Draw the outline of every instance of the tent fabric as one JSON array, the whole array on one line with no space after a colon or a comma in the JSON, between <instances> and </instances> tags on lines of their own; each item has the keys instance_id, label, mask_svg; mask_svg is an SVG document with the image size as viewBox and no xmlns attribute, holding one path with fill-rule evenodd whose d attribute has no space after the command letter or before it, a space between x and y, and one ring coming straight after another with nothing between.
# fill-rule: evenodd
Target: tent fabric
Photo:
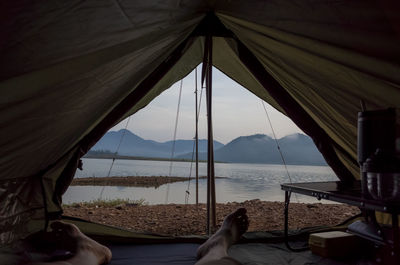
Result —
<instances>
[{"instance_id":1,"label":"tent fabric","mask_svg":"<svg viewBox=\"0 0 400 265\"><path fill-rule=\"evenodd\" d=\"M301 37L299 33L293 34L281 31L274 27L262 26L226 16L221 16L223 21L247 46L281 85L287 90L328 134L340 146L354 158L356 157L357 112L360 111L360 99L364 100L368 106L382 108L399 106L400 98L398 94L399 90L399 65L383 62L376 62L376 59L365 56L327 44ZM359 171L357 165L345 163L354 173ZM393 49L395 54L399 49ZM395 97L387 97L391 94Z\"/></svg>"},{"instance_id":2,"label":"tent fabric","mask_svg":"<svg viewBox=\"0 0 400 265\"><path fill-rule=\"evenodd\" d=\"M113 265L144 264L153 265L172 264L189 265L196 263L196 251L199 245L200 244L154 244L150 245L121 245L109 246L113 254L113 258L110 264Z\"/></svg>"},{"instance_id":3,"label":"tent fabric","mask_svg":"<svg viewBox=\"0 0 400 265\"><path fill-rule=\"evenodd\" d=\"M320 256L312 254L311 251L297 252L292 252L286 249L283 243L246 243L244 244L235 244L229 248L228 255L243 264L250 265L254 264L261 265L285 265L308 264L335 265L360 264L371 264L367 259L354 261L354 259L338 259L324 258ZM158 265L168 264L175 265L192 265L197 262L196 251L200 244L192 243L175 243L171 244L140 244L142 245L128 244L108 245L112 252L113 256L110 265L130 265L135 264ZM24 257L13 257L10 252L6 260L10 265L17 264L19 259ZM44 256L37 254L28 254L27 256L39 261Z\"/></svg>"},{"instance_id":4,"label":"tent fabric","mask_svg":"<svg viewBox=\"0 0 400 265\"><path fill-rule=\"evenodd\" d=\"M150 265L173 264L191 265L196 263L196 250L200 244L156 244L154 245L110 245L113 254L113 258L109 264L114 265L147 264ZM298 253L291 252L281 243L270 244L258 243L249 243L247 244L237 244L232 246L229 250L229 256L240 262L247 265L255 264L260 265L280 265L303 264L320 264L339 265L354 264L353 260L349 261L343 260L335 260L314 255L309 251ZM360 262L356 264L369 264Z\"/></svg>"},{"instance_id":5,"label":"tent fabric","mask_svg":"<svg viewBox=\"0 0 400 265\"><path fill-rule=\"evenodd\" d=\"M347 168L355 179L359 178L356 157L356 119L362 99L369 109L400 107L400 5L391 1L264 1L260 0L242 1L217 0L211 1L122 1L108 0L66 1L5 1L0 12L0 145L2 154L0 158L0 242L6 243L24 236L23 230L32 215L44 218L61 211L60 198L73 176L79 160L98 138L119 121L142 108L169 86L188 74L203 59L204 39L194 33L209 12L215 14L232 36L213 36L213 60L216 67L282 112L291 107L279 104L241 60L237 45L239 41L253 54L262 67L296 103L325 134L339 162L332 166ZM293 119L298 125L303 123L302 119Z\"/></svg>"}]
</instances>

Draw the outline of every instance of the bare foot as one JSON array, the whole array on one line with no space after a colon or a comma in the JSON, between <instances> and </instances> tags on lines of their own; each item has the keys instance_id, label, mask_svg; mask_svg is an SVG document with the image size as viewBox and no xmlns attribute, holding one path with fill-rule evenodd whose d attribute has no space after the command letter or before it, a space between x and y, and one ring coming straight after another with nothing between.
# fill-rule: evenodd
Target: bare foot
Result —
<instances>
[{"instance_id":1,"label":"bare foot","mask_svg":"<svg viewBox=\"0 0 400 265\"><path fill-rule=\"evenodd\" d=\"M198 248L197 253L197 258L199 259L206 255L211 249L217 245L223 245L226 250L233 244L237 242L243 234L247 231L249 224L248 216L246 214L246 208L239 208L234 212L226 216L220 229L203 244Z\"/></svg>"},{"instance_id":2,"label":"bare foot","mask_svg":"<svg viewBox=\"0 0 400 265\"><path fill-rule=\"evenodd\" d=\"M97 258L98 264L102 264L107 263L111 260L112 254L110 249L93 240L85 235L73 224L58 221L51 223L51 227L56 236L61 242L68 243L71 249L76 255L80 254L84 254L90 252Z\"/></svg>"}]
</instances>

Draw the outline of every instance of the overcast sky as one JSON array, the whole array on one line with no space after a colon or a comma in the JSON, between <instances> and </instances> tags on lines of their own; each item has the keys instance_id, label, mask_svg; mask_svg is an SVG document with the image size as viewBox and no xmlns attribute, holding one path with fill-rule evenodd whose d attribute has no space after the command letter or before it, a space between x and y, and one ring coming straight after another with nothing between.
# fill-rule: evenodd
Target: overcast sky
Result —
<instances>
[{"instance_id":1,"label":"overcast sky","mask_svg":"<svg viewBox=\"0 0 400 265\"><path fill-rule=\"evenodd\" d=\"M213 72L213 119L214 139L225 144L240 136L246 136L256 134L266 134L272 136L272 132L260 99L253 94L219 71L214 67ZM173 139L176 115L177 111L179 95L180 81L179 81L161 94L143 109L134 114L129 121L128 129L142 138L162 142ZM195 96L194 92L195 88L195 76L194 71L183 79L183 83L181 101L178 122L177 139L193 139L195 132ZM295 133L302 132L292 121L269 105L265 103L270 118L277 137L278 138ZM205 93L204 88L202 99L199 122L199 138L204 140L207 136ZM127 119L111 129L113 131L125 128ZM199 96L200 99L200 81L198 80ZM198 66L198 75L200 75L201 68Z\"/></svg>"}]
</instances>

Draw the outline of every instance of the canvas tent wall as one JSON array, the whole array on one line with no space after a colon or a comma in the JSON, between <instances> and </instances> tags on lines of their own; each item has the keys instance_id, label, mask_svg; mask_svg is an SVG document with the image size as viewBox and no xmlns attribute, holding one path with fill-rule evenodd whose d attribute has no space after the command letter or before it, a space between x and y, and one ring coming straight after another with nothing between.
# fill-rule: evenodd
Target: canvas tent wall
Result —
<instances>
[{"instance_id":1,"label":"canvas tent wall","mask_svg":"<svg viewBox=\"0 0 400 265\"><path fill-rule=\"evenodd\" d=\"M356 157L356 120L360 100L364 100L369 109L400 107L400 8L396 1L263 1L259 0L243 1L216 0L212 1L117 1L113 0L63 1L6 1L2 3L0 19L0 135L0 206L1 243L7 243L42 228L45 217L51 218L61 213L60 201L74 174L79 160L104 133L119 121L143 107L168 87L185 76L202 61L204 48L204 35L211 34L213 38L213 63L220 70L294 120L296 124L312 137L330 165L343 181L359 178Z\"/></svg>"}]
</instances>

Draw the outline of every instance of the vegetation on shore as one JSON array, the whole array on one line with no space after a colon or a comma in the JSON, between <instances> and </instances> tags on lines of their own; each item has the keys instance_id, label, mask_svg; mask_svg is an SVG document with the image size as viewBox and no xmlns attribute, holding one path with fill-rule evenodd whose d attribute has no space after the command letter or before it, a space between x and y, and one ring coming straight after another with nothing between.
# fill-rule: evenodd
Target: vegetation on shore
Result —
<instances>
[{"instance_id":1,"label":"vegetation on shore","mask_svg":"<svg viewBox=\"0 0 400 265\"><path fill-rule=\"evenodd\" d=\"M183 177L154 176L128 176L124 177L116 176L111 177L94 177L78 178L74 178L71 184L73 186L119 186L142 187L152 187L157 188L162 185L169 183L187 181L189 180L189 178ZM203 179L208 178L205 176L199 176L199 179ZM195 179L192 176L191 180ZM215 177L218 178L223 178L221 177Z\"/></svg>"},{"instance_id":2,"label":"vegetation on shore","mask_svg":"<svg viewBox=\"0 0 400 265\"><path fill-rule=\"evenodd\" d=\"M76 208L83 207L115 207L123 205L124 206L138 206L147 205L147 202L143 199L136 200L126 199L121 199L117 198L119 199L99 199L88 201L76 203L67 204L63 204L64 209L65 208L72 207Z\"/></svg>"}]
</instances>

